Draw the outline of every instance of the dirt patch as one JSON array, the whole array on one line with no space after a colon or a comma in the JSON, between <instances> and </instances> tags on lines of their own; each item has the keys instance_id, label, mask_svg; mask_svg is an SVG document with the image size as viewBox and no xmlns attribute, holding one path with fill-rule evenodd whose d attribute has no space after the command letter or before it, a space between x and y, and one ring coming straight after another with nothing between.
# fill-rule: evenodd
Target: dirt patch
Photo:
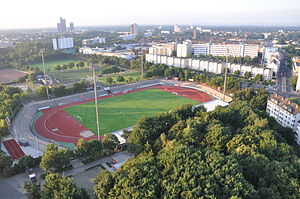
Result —
<instances>
[{"instance_id":1,"label":"dirt patch","mask_svg":"<svg viewBox=\"0 0 300 199\"><path fill-rule=\"evenodd\" d=\"M13 82L17 80L21 77L23 77L27 75L26 73L13 69L2 69L4 70L0 70L0 83L8 83Z\"/></svg>"}]
</instances>

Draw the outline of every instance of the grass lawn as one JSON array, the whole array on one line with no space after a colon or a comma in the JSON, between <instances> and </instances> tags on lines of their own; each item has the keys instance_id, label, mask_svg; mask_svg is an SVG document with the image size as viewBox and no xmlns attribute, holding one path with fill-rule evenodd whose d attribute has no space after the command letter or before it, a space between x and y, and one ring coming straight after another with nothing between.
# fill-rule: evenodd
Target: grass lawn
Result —
<instances>
[{"instance_id":1,"label":"grass lawn","mask_svg":"<svg viewBox=\"0 0 300 199\"><path fill-rule=\"evenodd\" d=\"M75 59L64 59L60 60L53 61L47 62L45 62L45 70L47 71L49 68L51 72L55 71L55 69L54 69L56 65L62 64L66 64L74 62L75 63L79 61ZM31 65L31 66L39 68L42 72L43 71L43 67L41 62L40 64L35 64Z\"/></svg>"},{"instance_id":2,"label":"grass lawn","mask_svg":"<svg viewBox=\"0 0 300 199\"><path fill-rule=\"evenodd\" d=\"M159 114L170 110L176 107L181 104L191 104L195 105L200 103L199 102L179 96L157 89L147 89L149 90L144 90L105 99L99 101L100 123L100 129L101 135L115 131L135 125L138 120L143 116L151 116ZM97 130L96 125L95 106L94 102L78 105L65 108L65 111L71 115L87 128L92 131L96 134ZM78 119L77 115L81 117L82 121Z\"/></svg>"},{"instance_id":3,"label":"grass lawn","mask_svg":"<svg viewBox=\"0 0 300 199\"><path fill-rule=\"evenodd\" d=\"M125 84L127 79L130 77L131 77L135 80L137 77L141 77L141 72L132 72L134 73L130 73L122 75L125 79L125 81L123 82L118 82L117 80L117 76L120 76L118 75L108 76L112 78L114 82L112 83L115 84ZM104 84L108 84L106 82L106 78L108 77L99 77L98 80L99 81Z\"/></svg>"},{"instance_id":4,"label":"grass lawn","mask_svg":"<svg viewBox=\"0 0 300 199\"><path fill-rule=\"evenodd\" d=\"M50 74L55 77L55 78L61 82L68 82L76 80L81 80L82 78L91 77L92 77L92 71L89 70L89 68L81 68L77 69L69 70L58 72L54 72ZM97 70L95 74L98 75L99 73Z\"/></svg>"}]
</instances>

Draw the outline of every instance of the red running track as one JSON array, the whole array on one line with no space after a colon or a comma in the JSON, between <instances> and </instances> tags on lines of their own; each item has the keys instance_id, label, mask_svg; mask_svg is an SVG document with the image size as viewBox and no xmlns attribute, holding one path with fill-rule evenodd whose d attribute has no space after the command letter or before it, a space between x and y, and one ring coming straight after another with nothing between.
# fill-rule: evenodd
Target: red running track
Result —
<instances>
[{"instance_id":1,"label":"red running track","mask_svg":"<svg viewBox=\"0 0 300 199\"><path fill-rule=\"evenodd\" d=\"M17 160L22 157L26 155L25 154L19 145L15 140L16 139L11 139L3 141L3 143L11 157L15 160Z\"/></svg>"},{"instance_id":2,"label":"red running track","mask_svg":"<svg viewBox=\"0 0 300 199\"><path fill-rule=\"evenodd\" d=\"M91 98L86 100L67 104L65 105L43 110L43 115L36 121L35 126L36 131L42 136L55 141L68 143L72 143L76 145L79 139L81 138L86 140L97 139L97 136L94 135L90 137L84 137L80 135L83 131L89 131L75 119L63 110L65 108L80 104L82 104L94 101L95 100ZM202 103L212 100L211 96L201 91L194 89L176 86L165 86L159 85L137 89L122 93L113 94L97 98L98 100L126 94L142 90L151 89L160 89L167 92L171 92L175 93L180 96L185 97Z\"/></svg>"}]
</instances>

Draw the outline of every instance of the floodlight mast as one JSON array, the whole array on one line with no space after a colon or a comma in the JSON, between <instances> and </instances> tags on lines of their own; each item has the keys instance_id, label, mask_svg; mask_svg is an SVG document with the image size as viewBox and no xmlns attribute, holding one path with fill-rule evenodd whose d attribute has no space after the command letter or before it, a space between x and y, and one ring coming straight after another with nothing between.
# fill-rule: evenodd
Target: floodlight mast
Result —
<instances>
[{"instance_id":1,"label":"floodlight mast","mask_svg":"<svg viewBox=\"0 0 300 199\"><path fill-rule=\"evenodd\" d=\"M44 76L46 83L46 90L47 98L49 101L50 98L49 97L48 82L45 69L44 53L44 49L41 49L42 62L43 68Z\"/></svg>"},{"instance_id":2,"label":"floodlight mast","mask_svg":"<svg viewBox=\"0 0 300 199\"><path fill-rule=\"evenodd\" d=\"M223 101L225 101L226 87L227 75L228 65L228 61L229 49L227 48L226 60L225 71L224 85L223 94Z\"/></svg>"},{"instance_id":3,"label":"floodlight mast","mask_svg":"<svg viewBox=\"0 0 300 199\"><path fill-rule=\"evenodd\" d=\"M142 75L142 81L144 78L144 66L143 59L142 46L142 42L143 42L141 39L141 61Z\"/></svg>"},{"instance_id":4,"label":"floodlight mast","mask_svg":"<svg viewBox=\"0 0 300 199\"><path fill-rule=\"evenodd\" d=\"M96 122L97 130L98 140L102 139L100 137L100 132L99 121L99 117L98 104L96 88L96 79L95 72L95 68L93 65L92 69L93 67L93 72L94 88L94 94L95 100L96 116Z\"/></svg>"}]
</instances>

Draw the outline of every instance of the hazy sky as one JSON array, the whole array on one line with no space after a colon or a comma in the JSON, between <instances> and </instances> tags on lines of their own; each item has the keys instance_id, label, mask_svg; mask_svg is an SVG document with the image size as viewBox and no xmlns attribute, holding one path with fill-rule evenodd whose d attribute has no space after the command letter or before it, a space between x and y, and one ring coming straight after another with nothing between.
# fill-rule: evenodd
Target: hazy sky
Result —
<instances>
[{"instance_id":1,"label":"hazy sky","mask_svg":"<svg viewBox=\"0 0 300 199\"><path fill-rule=\"evenodd\" d=\"M126 25L135 22L139 24L189 24L218 25L222 24L226 25L245 24L300 24L300 0L179 0L83 0L1 0L0 9L0 29L21 28L55 27L58 21L60 16L66 19L68 24L71 20L77 26L116 25Z\"/></svg>"}]
</instances>

